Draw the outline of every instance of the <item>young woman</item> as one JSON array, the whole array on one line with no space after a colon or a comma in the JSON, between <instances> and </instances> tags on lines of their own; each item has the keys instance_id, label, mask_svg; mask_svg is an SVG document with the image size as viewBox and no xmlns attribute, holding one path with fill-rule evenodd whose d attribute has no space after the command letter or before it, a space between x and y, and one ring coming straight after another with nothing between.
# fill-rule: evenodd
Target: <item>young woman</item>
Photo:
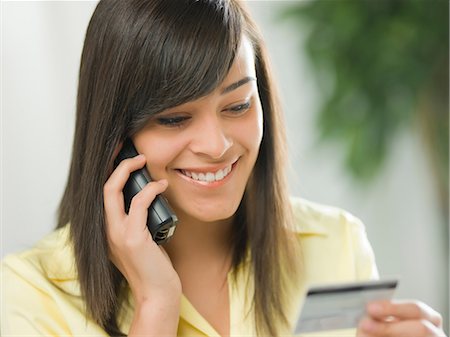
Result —
<instances>
[{"instance_id":1,"label":"young woman","mask_svg":"<svg viewBox=\"0 0 450 337\"><path fill-rule=\"evenodd\" d=\"M236 336L249 335L274 336L291 334L303 293L308 284L361 280L378 277L373 255L362 224L347 212L288 197L284 177L285 156L283 123L263 44L255 26L240 2L233 0L170 1L164 0L101 0L88 26L80 67L76 127L70 173L60 208L58 229L29 251L7 257L3 262L3 290L2 335L79 336L127 335L132 336ZM356 333L361 336L435 336L443 334L441 316L419 302L386 302L371 303ZM154 242L146 225L148 207L159 193L166 197L179 219L175 233L169 242L160 247ZM145 166L153 179L132 199L129 211L125 212L123 189L131 173ZM140 155L121 161L116 167L115 160L126 138L131 139Z\"/></svg>"}]
</instances>

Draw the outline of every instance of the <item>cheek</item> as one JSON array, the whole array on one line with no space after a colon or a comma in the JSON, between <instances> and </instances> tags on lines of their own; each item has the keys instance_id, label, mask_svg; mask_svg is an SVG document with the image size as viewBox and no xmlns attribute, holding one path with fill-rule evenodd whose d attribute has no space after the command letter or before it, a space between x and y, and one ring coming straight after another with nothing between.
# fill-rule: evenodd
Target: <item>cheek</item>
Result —
<instances>
[{"instance_id":1,"label":"cheek","mask_svg":"<svg viewBox=\"0 0 450 337\"><path fill-rule=\"evenodd\" d=\"M151 177L155 180L166 178L168 173L168 165L182 150L185 147L186 143L183 138L179 137L169 136L160 134L156 131L144 131L137 134L133 139L133 141L138 152L145 155L147 162L146 166L150 173Z\"/></svg>"},{"instance_id":2,"label":"cheek","mask_svg":"<svg viewBox=\"0 0 450 337\"><path fill-rule=\"evenodd\" d=\"M259 106L257 110L257 119L256 124L257 126L255 135L258 143L258 149L261 142L263 134L263 113L262 108L260 103Z\"/></svg>"},{"instance_id":3,"label":"cheek","mask_svg":"<svg viewBox=\"0 0 450 337\"><path fill-rule=\"evenodd\" d=\"M263 116L262 109L259 103L255 108L252 114L249 115L240 126L236 135L246 147L250 150L254 150L258 151L262 139L263 131Z\"/></svg>"}]
</instances>

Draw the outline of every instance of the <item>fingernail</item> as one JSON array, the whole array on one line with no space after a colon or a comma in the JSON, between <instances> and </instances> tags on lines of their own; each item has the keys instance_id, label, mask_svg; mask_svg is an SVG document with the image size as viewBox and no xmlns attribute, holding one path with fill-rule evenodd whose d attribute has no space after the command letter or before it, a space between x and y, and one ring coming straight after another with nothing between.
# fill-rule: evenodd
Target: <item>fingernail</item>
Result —
<instances>
[{"instance_id":1,"label":"fingernail","mask_svg":"<svg viewBox=\"0 0 450 337\"><path fill-rule=\"evenodd\" d=\"M383 313L383 308L380 304L376 303L369 303L367 307L367 311L372 314L377 315L379 315Z\"/></svg>"},{"instance_id":2,"label":"fingernail","mask_svg":"<svg viewBox=\"0 0 450 337\"><path fill-rule=\"evenodd\" d=\"M364 319L361 323L361 328L365 331L369 332L374 331L375 327L375 325L372 321L368 319Z\"/></svg>"},{"instance_id":3,"label":"fingernail","mask_svg":"<svg viewBox=\"0 0 450 337\"><path fill-rule=\"evenodd\" d=\"M166 179L162 179L157 182L163 185L163 186L167 186L168 185L168 181Z\"/></svg>"}]
</instances>

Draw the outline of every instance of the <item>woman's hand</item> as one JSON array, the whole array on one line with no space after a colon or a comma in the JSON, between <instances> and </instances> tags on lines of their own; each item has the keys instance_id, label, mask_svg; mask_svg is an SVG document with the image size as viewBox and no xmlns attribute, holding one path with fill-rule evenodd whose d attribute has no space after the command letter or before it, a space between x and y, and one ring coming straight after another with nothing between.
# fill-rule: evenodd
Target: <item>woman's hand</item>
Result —
<instances>
[{"instance_id":1,"label":"woman's hand","mask_svg":"<svg viewBox=\"0 0 450 337\"><path fill-rule=\"evenodd\" d=\"M372 301L366 308L367 317L363 318L358 327L357 337L428 337L435 336L444 337L445 334L442 328L442 319L441 315L424 303L416 301Z\"/></svg>"},{"instance_id":2,"label":"woman's hand","mask_svg":"<svg viewBox=\"0 0 450 337\"><path fill-rule=\"evenodd\" d=\"M181 296L181 282L165 251L154 242L146 225L148 208L155 197L167 188L167 181L150 182L137 194L133 197L128 214L125 213L123 192L122 191L132 171L142 168L145 164L145 158L142 154L133 158L123 160L113 172L104 186L104 204L106 217L107 237L112 261L125 277L129 284L137 307L144 303L153 302L159 305L172 305L178 303Z\"/></svg>"}]
</instances>

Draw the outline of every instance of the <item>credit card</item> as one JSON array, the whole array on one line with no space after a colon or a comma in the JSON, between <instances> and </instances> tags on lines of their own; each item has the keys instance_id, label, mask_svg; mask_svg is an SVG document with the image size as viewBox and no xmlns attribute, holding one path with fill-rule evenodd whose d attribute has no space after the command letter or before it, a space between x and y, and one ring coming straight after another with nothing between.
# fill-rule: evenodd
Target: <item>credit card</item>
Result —
<instances>
[{"instance_id":1,"label":"credit card","mask_svg":"<svg viewBox=\"0 0 450 337\"><path fill-rule=\"evenodd\" d=\"M398 280L392 279L390 280L377 280L322 286L310 287L307 292L305 300L295 327L294 334L320 331L345 329L357 327L360 320L365 314L366 305L371 301L378 300L391 299L398 284Z\"/></svg>"}]
</instances>

